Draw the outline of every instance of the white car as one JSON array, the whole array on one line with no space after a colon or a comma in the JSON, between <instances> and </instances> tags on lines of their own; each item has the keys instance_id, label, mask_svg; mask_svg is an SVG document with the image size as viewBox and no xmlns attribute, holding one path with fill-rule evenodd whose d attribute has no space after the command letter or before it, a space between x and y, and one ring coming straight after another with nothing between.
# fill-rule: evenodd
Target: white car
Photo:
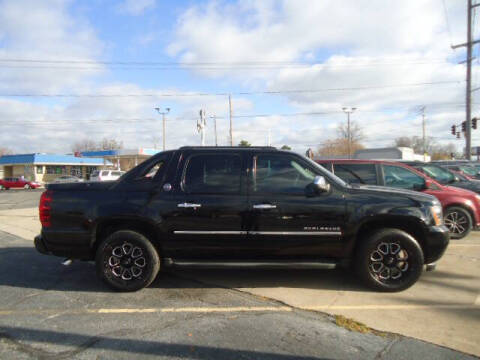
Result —
<instances>
[{"instance_id":1,"label":"white car","mask_svg":"<svg viewBox=\"0 0 480 360\"><path fill-rule=\"evenodd\" d=\"M64 175L57 178L52 182L55 183L68 183L83 182L83 179L80 178L75 176Z\"/></svg>"},{"instance_id":2,"label":"white car","mask_svg":"<svg viewBox=\"0 0 480 360\"><path fill-rule=\"evenodd\" d=\"M125 172L124 171L114 170L96 170L91 173L90 177L90 181L109 181L116 180L122 176Z\"/></svg>"}]
</instances>

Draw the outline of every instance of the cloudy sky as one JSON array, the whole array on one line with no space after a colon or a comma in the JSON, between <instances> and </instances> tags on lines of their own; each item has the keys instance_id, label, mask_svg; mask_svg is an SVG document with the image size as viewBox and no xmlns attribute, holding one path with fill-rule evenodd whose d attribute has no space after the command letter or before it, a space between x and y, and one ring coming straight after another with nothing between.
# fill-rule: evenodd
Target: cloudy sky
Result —
<instances>
[{"instance_id":1,"label":"cloudy sky","mask_svg":"<svg viewBox=\"0 0 480 360\"><path fill-rule=\"evenodd\" d=\"M218 143L228 145L228 93L232 95L235 144L244 138L255 145L265 145L270 130L272 145L279 146L286 144L301 152L310 147L315 147L335 135L337 125L346 119L342 106L354 106L359 109L352 116L363 128L367 147L389 146L397 136L421 135L420 106L426 106L427 134L440 143L454 142L460 150L464 143L450 135L450 126L464 121L465 83L464 49L453 51L449 45L466 42L466 0L408 0L396 1L374 0L274 0L204 1L131 0L122 1L0 0L0 147L8 147L18 153L33 152L70 152L73 142L84 139L99 140L103 137L116 137L128 148L161 146L162 134L161 120L154 107L172 108L167 118L167 148L198 144L201 140L195 127L199 109L205 109L208 117L217 115ZM473 88L480 87L479 64L476 59L473 72ZM214 144L213 122L208 118L207 143ZM477 115L479 96L480 90L473 95L473 115ZM474 132L473 145L480 145L480 130ZM478 46L473 53L478 57Z\"/></svg>"}]
</instances>

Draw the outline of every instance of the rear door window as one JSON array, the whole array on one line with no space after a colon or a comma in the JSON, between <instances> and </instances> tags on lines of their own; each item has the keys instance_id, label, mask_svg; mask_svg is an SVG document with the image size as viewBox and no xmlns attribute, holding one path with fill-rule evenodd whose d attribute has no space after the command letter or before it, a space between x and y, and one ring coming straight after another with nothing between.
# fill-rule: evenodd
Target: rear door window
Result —
<instances>
[{"instance_id":1,"label":"rear door window","mask_svg":"<svg viewBox=\"0 0 480 360\"><path fill-rule=\"evenodd\" d=\"M334 164L334 173L339 177L348 183L352 183L373 185L377 185L377 175L376 168L375 164Z\"/></svg>"},{"instance_id":2,"label":"rear door window","mask_svg":"<svg viewBox=\"0 0 480 360\"><path fill-rule=\"evenodd\" d=\"M184 174L183 187L186 192L194 194L239 194L241 185L241 159L239 155L231 154L205 154L201 155L194 155L188 160Z\"/></svg>"}]
</instances>

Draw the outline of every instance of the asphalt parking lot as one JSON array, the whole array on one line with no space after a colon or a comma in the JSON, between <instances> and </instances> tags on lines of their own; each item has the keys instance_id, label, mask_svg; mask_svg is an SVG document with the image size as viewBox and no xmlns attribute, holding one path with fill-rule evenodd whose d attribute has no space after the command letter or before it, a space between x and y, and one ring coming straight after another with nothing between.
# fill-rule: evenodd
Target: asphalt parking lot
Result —
<instances>
[{"instance_id":1,"label":"asphalt parking lot","mask_svg":"<svg viewBox=\"0 0 480 360\"><path fill-rule=\"evenodd\" d=\"M425 273L419 283L407 291L394 294L373 293L359 286L355 279L343 271L185 271L161 274L151 287L140 292L127 294L113 292L95 277L94 266L90 263L75 262L69 267L61 266L60 259L37 254L32 247L31 235L39 231L36 207L41 191L20 191L0 192L0 358L86 358L123 358L160 356L166 358L224 359L229 358L301 359L340 358L362 359L397 358L447 359L469 358L468 354L480 355L478 331L480 327L480 233L474 233L465 240L454 242L434 272ZM335 314L365 323L367 328L347 320L346 327L337 325L343 320Z\"/></svg>"}]
</instances>

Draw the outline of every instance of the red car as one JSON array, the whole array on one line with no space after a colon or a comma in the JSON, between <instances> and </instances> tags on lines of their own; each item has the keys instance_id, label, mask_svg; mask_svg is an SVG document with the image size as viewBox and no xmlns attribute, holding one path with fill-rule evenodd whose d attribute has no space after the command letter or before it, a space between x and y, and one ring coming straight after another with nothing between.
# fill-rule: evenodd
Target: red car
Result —
<instances>
[{"instance_id":1,"label":"red car","mask_svg":"<svg viewBox=\"0 0 480 360\"><path fill-rule=\"evenodd\" d=\"M442 185L424 174L407 165L397 162L370 160L319 160L318 163L348 183L363 185L376 185L420 191L435 196L441 203L443 208L445 225L449 228L451 237L456 240L468 235L472 228L480 226L480 195L468 190Z\"/></svg>"},{"instance_id":2,"label":"red car","mask_svg":"<svg viewBox=\"0 0 480 360\"><path fill-rule=\"evenodd\" d=\"M0 190L14 188L34 189L39 188L41 184L37 182L34 182L23 179L16 177L10 177L8 178L0 179Z\"/></svg>"}]
</instances>

